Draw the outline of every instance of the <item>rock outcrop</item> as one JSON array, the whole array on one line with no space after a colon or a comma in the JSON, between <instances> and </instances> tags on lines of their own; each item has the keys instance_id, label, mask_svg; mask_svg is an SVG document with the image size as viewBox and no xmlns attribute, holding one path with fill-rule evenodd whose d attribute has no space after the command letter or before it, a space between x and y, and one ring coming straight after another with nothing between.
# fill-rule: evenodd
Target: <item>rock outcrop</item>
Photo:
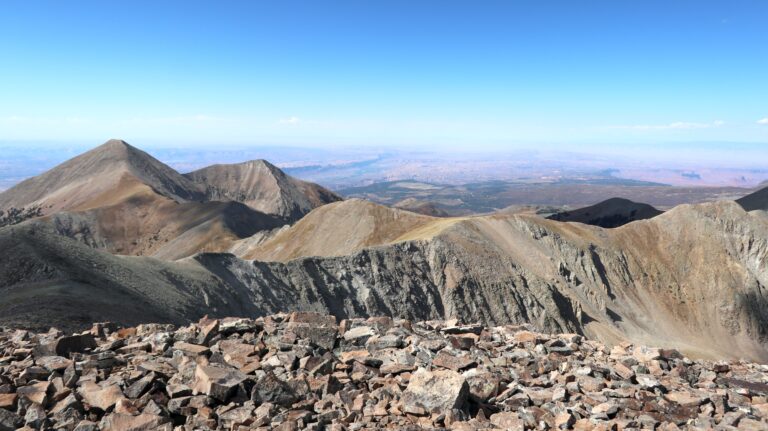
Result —
<instances>
[{"instance_id":1,"label":"rock outcrop","mask_svg":"<svg viewBox=\"0 0 768 431\"><path fill-rule=\"evenodd\" d=\"M137 327L121 327L108 323L95 323L90 330L73 336L82 342L75 344L56 328L42 333L0 328L0 429L117 430L300 430L449 429L466 431L544 429L604 430L619 429L734 429L757 430L768 428L768 366L745 362L693 361L674 349L662 349L624 343L610 348L573 333L545 335L520 326L485 327L477 324L461 325L454 321L413 322L385 317L342 320L316 313L293 313L254 318L203 319L195 324L178 327L166 324L144 324ZM72 347L66 353L38 348L42 345L66 345Z\"/></svg>"}]
</instances>

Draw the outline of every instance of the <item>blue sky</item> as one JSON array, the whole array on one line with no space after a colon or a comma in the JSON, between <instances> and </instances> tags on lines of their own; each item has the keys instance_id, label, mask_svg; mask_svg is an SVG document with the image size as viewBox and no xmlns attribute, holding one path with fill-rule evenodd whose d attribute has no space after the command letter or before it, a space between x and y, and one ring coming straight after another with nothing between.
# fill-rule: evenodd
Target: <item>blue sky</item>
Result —
<instances>
[{"instance_id":1,"label":"blue sky","mask_svg":"<svg viewBox=\"0 0 768 431\"><path fill-rule=\"evenodd\" d=\"M114 136L136 142L183 144L248 143L318 146L340 144L479 148L503 148L545 145L579 148L594 145L640 146L682 142L768 142L768 1L379 1L250 1L246 2L148 1L112 2L4 1L0 16L0 141L101 141Z\"/></svg>"}]
</instances>

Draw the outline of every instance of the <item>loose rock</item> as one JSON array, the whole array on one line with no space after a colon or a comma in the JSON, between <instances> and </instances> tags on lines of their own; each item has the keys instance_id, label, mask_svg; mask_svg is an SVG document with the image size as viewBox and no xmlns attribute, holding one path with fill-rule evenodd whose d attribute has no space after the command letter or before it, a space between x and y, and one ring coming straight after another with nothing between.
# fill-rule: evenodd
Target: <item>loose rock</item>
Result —
<instances>
[{"instance_id":1,"label":"loose rock","mask_svg":"<svg viewBox=\"0 0 768 431\"><path fill-rule=\"evenodd\" d=\"M206 318L185 327L149 324L130 329L98 323L90 333L68 336L54 330L42 334L0 329L0 431L18 429L109 430L336 430L340 431L446 429L471 431L541 429L610 430L633 429L768 429L768 366L740 361L692 361L677 351L622 343L611 348L574 334L547 335L512 326L486 328L479 325L436 321L416 323L390 318L349 319L337 324L334 317L316 313L290 313L257 318Z\"/></svg>"}]
</instances>

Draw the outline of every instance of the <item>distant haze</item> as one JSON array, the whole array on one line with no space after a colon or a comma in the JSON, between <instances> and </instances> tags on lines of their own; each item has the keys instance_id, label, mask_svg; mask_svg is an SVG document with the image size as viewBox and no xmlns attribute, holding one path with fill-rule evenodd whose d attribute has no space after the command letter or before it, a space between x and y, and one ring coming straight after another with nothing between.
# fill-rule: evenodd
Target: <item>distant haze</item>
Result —
<instances>
[{"instance_id":1,"label":"distant haze","mask_svg":"<svg viewBox=\"0 0 768 431\"><path fill-rule=\"evenodd\" d=\"M666 145L689 142L768 143L768 86L764 77L768 66L768 3L761 1L718 2L616 1L483 2L407 1L368 2L342 1L329 3L308 1L211 3L182 1L144 2L92 2L77 5L53 0L5 3L0 18L0 51L7 60L0 69L0 140L29 140L101 142L114 136L149 148L151 141L180 145L275 144L322 148L340 145L356 147L420 147L502 151L542 148L597 153L606 149L646 154ZM678 157L696 156L696 149Z\"/></svg>"},{"instance_id":2,"label":"distant haze","mask_svg":"<svg viewBox=\"0 0 768 431\"><path fill-rule=\"evenodd\" d=\"M439 148L432 146L366 146L330 145L326 147L253 144L224 144L213 141L208 144L194 144L138 140L130 142L181 172L187 172L217 163L236 163L257 159L266 159L295 176L317 182L338 190L377 182L410 179L440 184L460 184L498 180L551 181L559 179L578 179L611 177L663 184L693 186L731 186L751 188L768 179L768 145L755 144L700 143L658 144L638 146L603 145L582 149L575 145L562 148L544 144L503 151L490 149L477 151L472 148ZM0 188L7 188L27 178L38 174L99 144L84 142L0 141Z\"/></svg>"}]
</instances>

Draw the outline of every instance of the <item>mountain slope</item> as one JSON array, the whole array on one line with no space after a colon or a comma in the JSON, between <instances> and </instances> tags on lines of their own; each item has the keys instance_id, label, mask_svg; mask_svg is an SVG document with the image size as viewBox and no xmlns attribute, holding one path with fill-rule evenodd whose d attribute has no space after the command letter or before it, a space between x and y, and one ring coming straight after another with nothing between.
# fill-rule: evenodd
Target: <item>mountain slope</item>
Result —
<instances>
[{"instance_id":1,"label":"mountain slope","mask_svg":"<svg viewBox=\"0 0 768 431\"><path fill-rule=\"evenodd\" d=\"M79 212L60 212L33 222L49 225L49 229L57 233L77 240L92 247L123 255L152 256L170 260L186 257L202 251L226 251L236 242L264 230L269 230L282 226L284 221L276 217L260 213L238 202L194 202L178 203L150 193L141 197L135 196L125 201L112 205Z\"/></svg>"},{"instance_id":2,"label":"mountain slope","mask_svg":"<svg viewBox=\"0 0 768 431\"><path fill-rule=\"evenodd\" d=\"M336 256L354 253L367 246L385 244L395 241L402 235L418 227L425 226L438 220L407 211L390 208L360 199L352 199L326 205L313 211L293 225L286 229L282 230L269 240L242 254L243 258L273 261L285 261L302 256Z\"/></svg>"},{"instance_id":3,"label":"mountain slope","mask_svg":"<svg viewBox=\"0 0 768 431\"><path fill-rule=\"evenodd\" d=\"M13 251L0 261L0 292L12 291L18 300L34 301L40 289L86 283L94 296L103 284L135 293L150 304L159 299L165 313L164 291L184 305L167 309L167 320L195 319L205 311L215 314L260 314L297 309L329 312L341 318L383 314L418 320L455 317L465 321L480 321L497 324L530 322L544 331L577 332L612 344L626 339L661 346L678 346L695 357L742 357L768 361L768 264L768 219L763 212L748 213L732 201L678 207L660 216L612 229L546 220L535 216L500 214L439 222L426 216L411 224L411 228L385 235L361 236L357 245L336 244L351 251L346 255L297 257L279 262L245 261L228 254L202 254L172 264L152 259L109 256L47 232L40 233L29 223L0 230L0 245ZM329 239L331 227L339 235L352 227L331 219L323 229L307 229L294 240L312 242L315 234ZM35 310L29 316L3 302L0 306L0 323L40 318ZM45 310L63 322L81 311L62 306ZM395 210L377 206L368 210L373 218L395 220ZM78 300L77 294L58 287L59 300ZM184 296L191 285L199 290L195 301ZM345 212L323 207L328 214L343 217ZM145 285L156 278L160 280L147 292ZM363 223L359 232L371 232L369 223ZM303 250L295 248L289 255L300 255ZM118 314L110 320L128 319Z\"/></svg>"},{"instance_id":4,"label":"mountain slope","mask_svg":"<svg viewBox=\"0 0 768 431\"><path fill-rule=\"evenodd\" d=\"M64 210L83 210L107 205L118 202L137 193L151 192L177 202L183 202L203 199L203 194L199 187L175 171L144 152L120 140L111 140L98 147L63 163L40 175L26 180L0 194L0 208L41 206L45 215Z\"/></svg>"},{"instance_id":5,"label":"mountain slope","mask_svg":"<svg viewBox=\"0 0 768 431\"><path fill-rule=\"evenodd\" d=\"M255 160L238 164L214 165L186 174L185 177L199 185L204 190L209 200L241 202L260 212L281 217L289 221L295 221L313 209L325 204L341 200L338 195L318 185L293 178L265 160Z\"/></svg>"},{"instance_id":6,"label":"mountain slope","mask_svg":"<svg viewBox=\"0 0 768 431\"><path fill-rule=\"evenodd\" d=\"M561 212L548 217L549 219L568 222L576 222L608 228L618 227L633 221L647 219L654 217L663 212L648 204L638 203L626 199L618 198L612 198L591 206L570 211Z\"/></svg>"},{"instance_id":7,"label":"mountain slope","mask_svg":"<svg viewBox=\"0 0 768 431\"><path fill-rule=\"evenodd\" d=\"M544 220L534 216L501 214L460 219L445 219L440 223L424 221L380 240L354 244L345 243L342 248L305 247L322 231L321 238L341 237L350 226L326 213L326 226L340 226L335 231L307 229L300 235L296 225L285 232L293 231L289 241L275 237L254 254L292 264L319 256L332 258L342 253L379 253L401 246L396 242L406 240L410 246L403 256L443 256L427 268L383 275L380 263L366 270L375 272L364 281L375 285L378 279L411 283L428 273L438 289L456 302L441 304L440 310L450 316L502 323L509 321L534 320L536 303L551 292L550 303L569 304L560 309L546 309L546 315L558 322L538 322L543 330L578 330L608 341L626 336L652 344L683 345L699 356L715 356L728 353L728 349L753 357L765 355L767 313L755 304L766 304L768 223L765 216L746 213L732 201L692 206L685 205L650 220L640 221L613 230ZM273 242L286 242L303 246L280 248ZM539 288L537 299L520 300L534 291ZM574 315L563 323L552 315ZM517 298L510 311L509 298Z\"/></svg>"},{"instance_id":8,"label":"mountain slope","mask_svg":"<svg viewBox=\"0 0 768 431\"><path fill-rule=\"evenodd\" d=\"M82 329L89 320L97 321L136 322L157 321L182 323L207 311L225 311L240 314L254 310L241 309L237 294L195 265L170 263L148 258L133 258L116 256L90 248L75 241L40 228L40 224L23 224L0 229L0 248L6 251L1 259L0 272L0 319L4 324L19 325L41 329L54 326L64 329Z\"/></svg>"},{"instance_id":9,"label":"mountain slope","mask_svg":"<svg viewBox=\"0 0 768 431\"><path fill-rule=\"evenodd\" d=\"M210 186L192 181L149 155L120 140L111 141L55 167L44 174L31 178L0 194L0 210L15 208L40 208L38 223L48 224L52 231L78 240L87 245L119 254L153 256L171 260L186 257L201 251L226 251L236 243L259 232L277 228L311 208L338 197L319 186L290 178L265 161L240 165L208 168L190 176L200 182L200 175L211 173L214 181L237 188L229 190L217 183ZM213 189L227 192L210 193ZM269 213L262 212L257 208L265 208Z\"/></svg>"}]
</instances>

